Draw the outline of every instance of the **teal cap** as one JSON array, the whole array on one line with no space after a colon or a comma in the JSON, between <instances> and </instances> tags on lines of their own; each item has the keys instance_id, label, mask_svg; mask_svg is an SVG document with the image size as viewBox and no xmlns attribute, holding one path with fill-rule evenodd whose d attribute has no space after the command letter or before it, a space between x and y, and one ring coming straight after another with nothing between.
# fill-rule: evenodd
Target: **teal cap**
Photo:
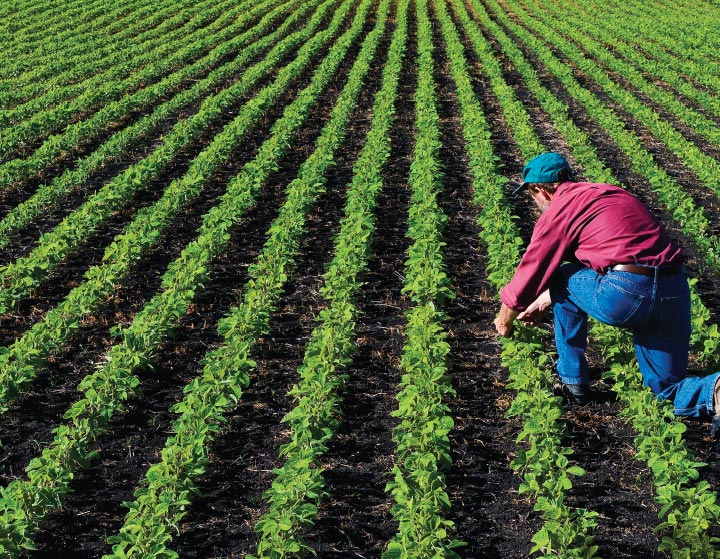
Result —
<instances>
[{"instance_id":1,"label":"teal cap","mask_svg":"<svg viewBox=\"0 0 720 559\"><path fill-rule=\"evenodd\" d=\"M527 187L531 183L553 183L558 181L558 175L559 171L563 170L567 171L569 178L571 174L571 170L569 165L563 156L554 152L548 152L537 156L530 160L524 168L522 173L523 183L512 192L513 195Z\"/></svg>"}]
</instances>

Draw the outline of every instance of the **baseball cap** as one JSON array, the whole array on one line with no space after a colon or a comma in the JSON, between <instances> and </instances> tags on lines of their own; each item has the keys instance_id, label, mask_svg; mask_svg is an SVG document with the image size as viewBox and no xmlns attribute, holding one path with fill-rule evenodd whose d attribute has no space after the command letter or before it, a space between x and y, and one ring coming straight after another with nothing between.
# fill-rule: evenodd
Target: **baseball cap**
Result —
<instances>
[{"instance_id":1,"label":"baseball cap","mask_svg":"<svg viewBox=\"0 0 720 559\"><path fill-rule=\"evenodd\" d=\"M514 195L526 188L529 183L552 183L558 181L558 175L559 171L564 170L571 176L571 170L569 165L563 156L554 152L548 152L539 155L530 160L524 168L522 173L523 183L512 191L513 196Z\"/></svg>"}]
</instances>

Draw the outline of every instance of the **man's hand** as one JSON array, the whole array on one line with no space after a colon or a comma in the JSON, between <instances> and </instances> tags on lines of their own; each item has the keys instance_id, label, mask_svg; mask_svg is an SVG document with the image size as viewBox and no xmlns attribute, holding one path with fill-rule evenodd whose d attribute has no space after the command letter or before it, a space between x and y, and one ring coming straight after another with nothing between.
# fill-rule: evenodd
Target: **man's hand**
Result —
<instances>
[{"instance_id":1,"label":"man's hand","mask_svg":"<svg viewBox=\"0 0 720 559\"><path fill-rule=\"evenodd\" d=\"M552 303L549 289L543 292L534 302L530 304L526 310L520 313L517 317L517 319L530 324L535 324L540 321L541 321L545 313Z\"/></svg>"},{"instance_id":2,"label":"man's hand","mask_svg":"<svg viewBox=\"0 0 720 559\"><path fill-rule=\"evenodd\" d=\"M513 323L519 312L508 307L504 304L502 304L500 311L494 322L495 328L500 335L504 337L508 337L512 335L513 329Z\"/></svg>"}]
</instances>

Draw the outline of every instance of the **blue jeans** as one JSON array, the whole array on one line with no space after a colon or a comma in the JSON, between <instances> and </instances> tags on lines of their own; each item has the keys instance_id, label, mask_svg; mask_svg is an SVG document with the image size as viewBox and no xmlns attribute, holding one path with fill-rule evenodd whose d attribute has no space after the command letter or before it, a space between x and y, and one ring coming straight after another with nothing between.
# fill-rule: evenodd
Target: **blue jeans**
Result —
<instances>
[{"instance_id":1,"label":"blue jeans","mask_svg":"<svg viewBox=\"0 0 720 559\"><path fill-rule=\"evenodd\" d=\"M644 382L659 398L673 401L676 415L698 417L714 413L713 389L720 372L703 377L687 376L690 329L690 299L688 283L684 272L662 275L656 273L650 276L620 271L609 271L605 276L576 264L567 263L561 266L558 277L551 287L556 341L558 354L557 373L565 384L588 384L589 380L586 356L588 315L606 324L628 329L632 332L637 360Z\"/></svg>"}]
</instances>

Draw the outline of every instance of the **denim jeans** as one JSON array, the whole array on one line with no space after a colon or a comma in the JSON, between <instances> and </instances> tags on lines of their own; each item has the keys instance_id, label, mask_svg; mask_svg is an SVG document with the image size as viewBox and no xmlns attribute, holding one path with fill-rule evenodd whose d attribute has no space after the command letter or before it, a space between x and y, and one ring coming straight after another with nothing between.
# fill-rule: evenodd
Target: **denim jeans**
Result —
<instances>
[{"instance_id":1,"label":"denim jeans","mask_svg":"<svg viewBox=\"0 0 720 559\"><path fill-rule=\"evenodd\" d=\"M627 272L609 271L605 276L576 264L567 263L561 266L558 277L551 287L556 341L558 354L557 373L565 384L587 384L589 380L586 356L588 315L606 324L624 328L632 332L637 360L644 382L659 398L673 401L676 415L698 417L714 413L713 390L719 372L703 377L687 376L690 329L690 300L688 283L684 272L662 275L657 273L649 276Z\"/></svg>"}]
</instances>

